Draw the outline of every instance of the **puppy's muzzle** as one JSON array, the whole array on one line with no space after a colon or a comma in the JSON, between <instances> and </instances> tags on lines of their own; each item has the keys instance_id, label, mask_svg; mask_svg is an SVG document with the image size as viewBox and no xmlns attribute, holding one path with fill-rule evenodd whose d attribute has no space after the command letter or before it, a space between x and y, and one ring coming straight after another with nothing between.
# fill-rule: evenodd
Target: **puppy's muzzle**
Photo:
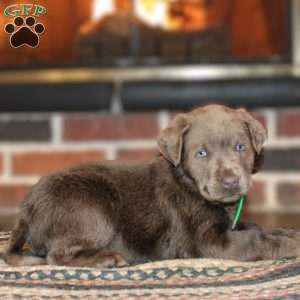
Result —
<instances>
[{"instance_id":1,"label":"puppy's muzzle","mask_svg":"<svg viewBox=\"0 0 300 300\"><path fill-rule=\"evenodd\" d=\"M239 188L240 180L241 179L237 176L231 175L233 176L227 176L222 178L221 183L224 189L228 190L230 191L235 190Z\"/></svg>"}]
</instances>

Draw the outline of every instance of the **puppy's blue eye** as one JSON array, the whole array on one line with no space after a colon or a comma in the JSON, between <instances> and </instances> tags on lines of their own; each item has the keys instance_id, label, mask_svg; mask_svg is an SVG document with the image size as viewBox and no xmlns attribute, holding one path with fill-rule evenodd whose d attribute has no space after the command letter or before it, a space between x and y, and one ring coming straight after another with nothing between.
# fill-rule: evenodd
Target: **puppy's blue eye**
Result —
<instances>
[{"instance_id":1,"label":"puppy's blue eye","mask_svg":"<svg viewBox=\"0 0 300 300\"><path fill-rule=\"evenodd\" d=\"M196 158L202 158L206 157L208 153L207 152L206 150L201 150L196 153Z\"/></svg>"},{"instance_id":2,"label":"puppy's blue eye","mask_svg":"<svg viewBox=\"0 0 300 300\"><path fill-rule=\"evenodd\" d=\"M239 152L245 151L246 147L244 144L238 144L240 143L236 144L235 149L238 153Z\"/></svg>"}]
</instances>

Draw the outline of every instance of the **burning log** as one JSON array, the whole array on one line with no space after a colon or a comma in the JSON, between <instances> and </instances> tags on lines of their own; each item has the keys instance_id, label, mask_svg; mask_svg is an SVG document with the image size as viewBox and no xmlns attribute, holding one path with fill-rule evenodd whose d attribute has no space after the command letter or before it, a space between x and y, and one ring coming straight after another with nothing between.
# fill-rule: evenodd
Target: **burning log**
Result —
<instances>
[{"instance_id":1,"label":"burning log","mask_svg":"<svg viewBox=\"0 0 300 300\"><path fill-rule=\"evenodd\" d=\"M83 26L79 32L76 46L79 57L81 61L108 63L116 62L116 60L136 56L152 56L155 51L154 41L155 35L155 30L134 16L122 13L123 12L117 12L117 13L105 16L105 17L97 21L91 21Z\"/></svg>"}]
</instances>

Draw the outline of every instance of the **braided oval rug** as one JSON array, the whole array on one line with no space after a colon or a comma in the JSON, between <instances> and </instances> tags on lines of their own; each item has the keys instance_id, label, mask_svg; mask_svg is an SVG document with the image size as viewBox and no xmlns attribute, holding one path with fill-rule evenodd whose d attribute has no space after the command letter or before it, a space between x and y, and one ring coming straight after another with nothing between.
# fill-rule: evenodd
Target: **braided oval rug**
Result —
<instances>
[{"instance_id":1,"label":"braided oval rug","mask_svg":"<svg viewBox=\"0 0 300 300\"><path fill-rule=\"evenodd\" d=\"M21 267L10 267L0 260L0 299L122 299L199 299L203 300L242 299L300 299L300 258L296 259L283 259L275 261L263 261L248 263L224 260L206 259L190 259L161 261L122 268L108 269L78 268L47 266ZM10 234L2 232L0 236L0 252L3 252Z\"/></svg>"}]
</instances>

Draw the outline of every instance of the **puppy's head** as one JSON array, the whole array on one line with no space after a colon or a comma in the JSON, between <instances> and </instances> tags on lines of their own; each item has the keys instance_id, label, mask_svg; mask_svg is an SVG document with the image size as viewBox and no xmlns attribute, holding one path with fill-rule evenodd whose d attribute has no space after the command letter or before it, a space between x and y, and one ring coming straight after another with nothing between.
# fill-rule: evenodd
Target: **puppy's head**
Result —
<instances>
[{"instance_id":1,"label":"puppy's head","mask_svg":"<svg viewBox=\"0 0 300 300\"><path fill-rule=\"evenodd\" d=\"M218 105L209 105L195 110L189 113L177 115L168 127L161 132L158 141L159 148L164 157L176 167L181 166L194 181L201 195L210 201L228 203L236 201L241 195L245 195L250 187L251 179L251 175L256 169L255 165L267 136L266 128L243 109L232 109Z\"/></svg>"}]
</instances>

